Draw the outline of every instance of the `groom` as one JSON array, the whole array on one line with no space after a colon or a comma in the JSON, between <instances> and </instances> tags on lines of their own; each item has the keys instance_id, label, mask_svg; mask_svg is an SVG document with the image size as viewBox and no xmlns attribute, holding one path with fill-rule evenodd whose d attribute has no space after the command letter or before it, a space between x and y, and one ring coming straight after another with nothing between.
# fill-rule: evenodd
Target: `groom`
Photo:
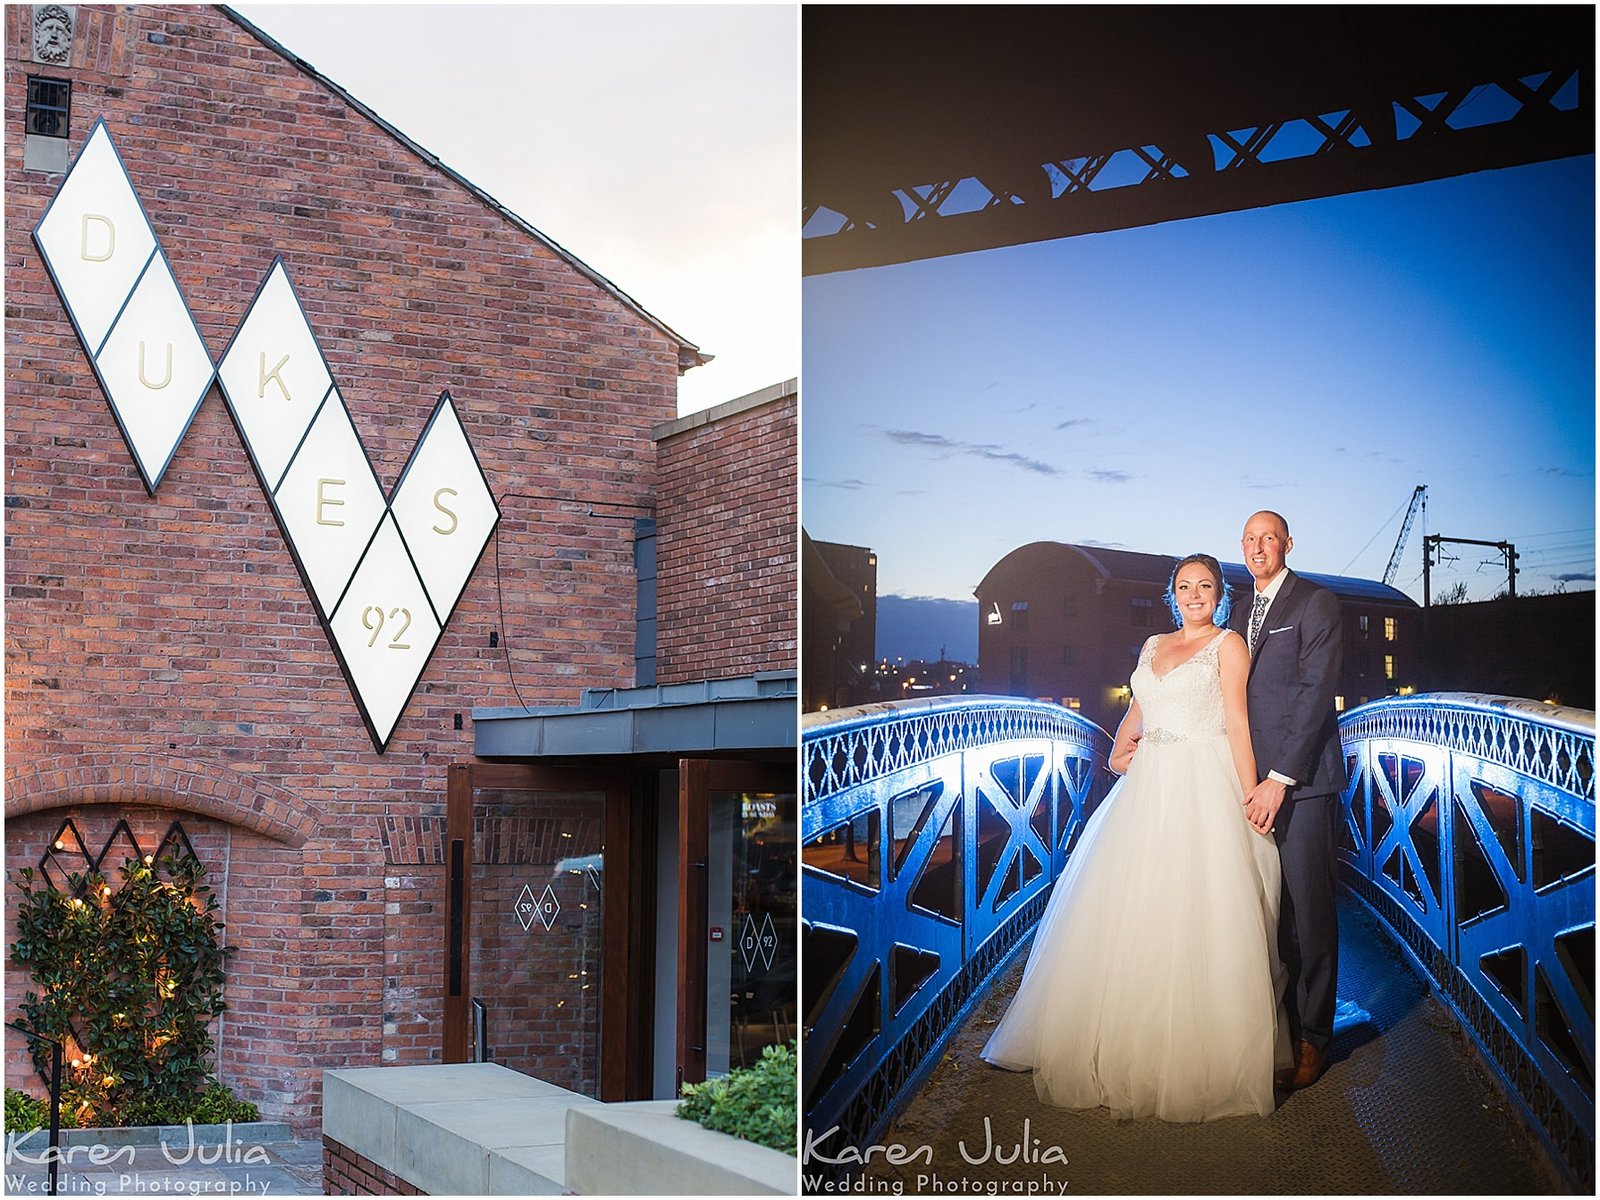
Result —
<instances>
[{"instance_id":1,"label":"groom","mask_svg":"<svg viewBox=\"0 0 1600 1200\"><path fill-rule=\"evenodd\" d=\"M1251 665L1247 689L1249 726L1257 767L1264 777L1245 799L1246 816L1260 829L1273 833L1280 848L1283 883L1278 944L1288 975L1285 1000L1295 1065L1276 1074L1275 1084L1292 1090L1309 1086L1322 1075L1332 1041L1338 944L1335 901L1335 831L1341 795L1347 779L1338 733L1334 698L1342 654L1340 607L1334 594L1288 571L1284 561L1293 545L1285 518L1264 510L1249 517L1242 535L1243 558L1255 584L1250 604L1235 604L1232 624L1250 643Z\"/></svg>"}]
</instances>

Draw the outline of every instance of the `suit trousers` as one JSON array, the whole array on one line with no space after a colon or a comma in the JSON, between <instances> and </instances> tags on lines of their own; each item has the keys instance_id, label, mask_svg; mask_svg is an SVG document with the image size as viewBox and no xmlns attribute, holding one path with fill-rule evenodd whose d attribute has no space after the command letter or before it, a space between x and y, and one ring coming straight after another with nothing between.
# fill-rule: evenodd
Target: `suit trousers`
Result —
<instances>
[{"instance_id":1,"label":"suit trousers","mask_svg":"<svg viewBox=\"0 0 1600 1200\"><path fill-rule=\"evenodd\" d=\"M1338 948L1335 835L1341 800L1336 794L1291 794L1274 821L1282 868L1282 891L1279 932L1280 955L1287 971L1285 998L1291 1042L1305 1041L1324 1052L1332 1041L1335 1008Z\"/></svg>"}]
</instances>

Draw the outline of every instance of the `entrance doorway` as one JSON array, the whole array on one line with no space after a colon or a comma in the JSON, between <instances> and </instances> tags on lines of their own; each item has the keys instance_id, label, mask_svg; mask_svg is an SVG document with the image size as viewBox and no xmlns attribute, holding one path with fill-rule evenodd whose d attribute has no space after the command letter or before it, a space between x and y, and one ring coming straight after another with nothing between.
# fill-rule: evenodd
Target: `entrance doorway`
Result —
<instances>
[{"instance_id":1,"label":"entrance doorway","mask_svg":"<svg viewBox=\"0 0 1600 1200\"><path fill-rule=\"evenodd\" d=\"M450 767L446 843L444 1062L491 1060L574 1091L610 1101L676 1096L680 1087L758 1060L763 1047L793 1038L797 1005L796 798L793 763L699 758L668 760L629 758L613 766L557 766L540 763L461 763Z\"/></svg>"}]
</instances>

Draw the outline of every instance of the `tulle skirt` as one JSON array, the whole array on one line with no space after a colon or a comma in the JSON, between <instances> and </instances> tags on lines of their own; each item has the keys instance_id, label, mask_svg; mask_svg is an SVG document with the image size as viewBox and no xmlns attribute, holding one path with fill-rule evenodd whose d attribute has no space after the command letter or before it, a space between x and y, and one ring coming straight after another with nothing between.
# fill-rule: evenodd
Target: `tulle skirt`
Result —
<instances>
[{"instance_id":1,"label":"tulle skirt","mask_svg":"<svg viewBox=\"0 0 1600 1200\"><path fill-rule=\"evenodd\" d=\"M994 1066L1032 1071L1040 1100L1066 1108L1107 1107L1117 1114L1187 1122L1274 1111L1273 1071L1290 1064L1287 1030L1279 1007L1282 977L1277 951L1280 868L1276 844L1253 830L1243 815L1243 795L1224 736L1140 746L1132 767L1089 820L1040 920L1020 989L982 1053Z\"/></svg>"}]
</instances>

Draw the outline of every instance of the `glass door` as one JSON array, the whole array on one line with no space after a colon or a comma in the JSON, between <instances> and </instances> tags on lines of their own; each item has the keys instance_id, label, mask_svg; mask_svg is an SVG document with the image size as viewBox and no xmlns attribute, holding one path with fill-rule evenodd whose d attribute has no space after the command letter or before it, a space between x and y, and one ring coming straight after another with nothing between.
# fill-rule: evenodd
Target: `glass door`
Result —
<instances>
[{"instance_id":1,"label":"glass door","mask_svg":"<svg viewBox=\"0 0 1600 1200\"><path fill-rule=\"evenodd\" d=\"M727 937L710 945L723 949L709 959L707 972L708 1076L757 1062L764 1046L785 1043L795 1036L796 964L795 794L723 791L712 793L710 808L712 861L725 864L723 884L710 920L726 929Z\"/></svg>"},{"instance_id":2,"label":"glass door","mask_svg":"<svg viewBox=\"0 0 1600 1200\"><path fill-rule=\"evenodd\" d=\"M650 982L643 969L649 951L640 912L653 885L652 872L639 866L638 847L649 831L641 825L642 804L628 771L535 765L467 763L450 767L446 835L446 955L443 1044L444 1062L489 1060L576 1092L608 1101L636 1098L641 1085L635 1077L647 1069L650 1028L637 1014L648 1011Z\"/></svg>"},{"instance_id":3,"label":"glass door","mask_svg":"<svg viewBox=\"0 0 1600 1200\"><path fill-rule=\"evenodd\" d=\"M794 766L722 760L681 760L679 772L679 902L678 1082L696 1082L757 1061L764 1047L794 1039L797 1002L796 805Z\"/></svg>"},{"instance_id":4,"label":"glass door","mask_svg":"<svg viewBox=\"0 0 1600 1200\"><path fill-rule=\"evenodd\" d=\"M605 895L605 792L480 788L474 790L474 851L470 939L473 964L472 998L485 1035L473 1054L584 1095L599 1096Z\"/></svg>"}]
</instances>

